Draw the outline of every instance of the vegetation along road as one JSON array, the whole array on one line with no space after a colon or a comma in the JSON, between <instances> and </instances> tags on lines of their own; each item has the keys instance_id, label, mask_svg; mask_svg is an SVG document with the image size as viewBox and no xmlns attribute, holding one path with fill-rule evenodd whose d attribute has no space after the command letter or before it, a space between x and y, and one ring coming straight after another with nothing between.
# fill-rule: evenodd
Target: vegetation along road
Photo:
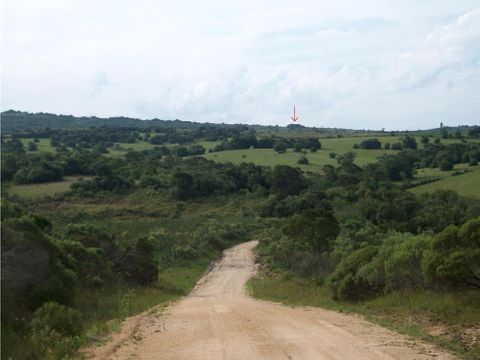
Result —
<instances>
[{"instance_id":1,"label":"vegetation along road","mask_svg":"<svg viewBox=\"0 0 480 360\"><path fill-rule=\"evenodd\" d=\"M141 315L127 319L121 332L113 335L112 339L106 344L91 350L94 358L103 359L115 358L122 359L132 358L141 359L359 359L454 359L452 355L439 351L431 345L410 340L403 336L367 322L358 317L316 308L293 308L271 302L256 300L247 295L245 284L255 271L253 248L258 244L255 240L226 250L223 257L206 276L201 279L191 294L168 308L163 312L150 311Z\"/></svg>"}]
</instances>

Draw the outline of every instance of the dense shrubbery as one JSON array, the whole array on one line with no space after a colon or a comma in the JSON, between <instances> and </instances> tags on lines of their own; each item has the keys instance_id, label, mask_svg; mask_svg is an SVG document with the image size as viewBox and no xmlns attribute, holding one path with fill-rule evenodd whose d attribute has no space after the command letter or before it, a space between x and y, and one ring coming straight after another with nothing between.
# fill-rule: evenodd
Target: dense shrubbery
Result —
<instances>
[{"instance_id":1,"label":"dense shrubbery","mask_svg":"<svg viewBox=\"0 0 480 360\"><path fill-rule=\"evenodd\" d=\"M289 192L282 191L264 201L259 208L261 216L292 217L279 232L274 232L262 240L260 251L274 268L293 271L303 276L326 278L331 273L328 279L334 298L342 300L359 300L397 290L454 286L479 286L480 257L477 250L480 237L477 229L480 219L467 221L480 215L480 205L478 201L465 199L451 191L439 191L417 197L388 181L392 177L401 176L406 177L405 171L414 171L409 151L396 156L383 158L376 164L368 165L362 169L353 164L353 156L349 154L338 157L338 167L324 167L325 178L322 182L312 178L304 179L305 187ZM294 174L282 176L282 184ZM311 191L315 188L324 190Z\"/></svg>"},{"instance_id":2,"label":"dense shrubbery","mask_svg":"<svg viewBox=\"0 0 480 360\"><path fill-rule=\"evenodd\" d=\"M380 245L363 247L342 258L335 271L329 278L330 287L335 298L343 300L358 300L396 290L422 288L455 287L462 287L467 286L480 287L480 218L465 223L462 227L449 226L437 235L415 235L407 233L388 233Z\"/></svg>"}]
</instances>

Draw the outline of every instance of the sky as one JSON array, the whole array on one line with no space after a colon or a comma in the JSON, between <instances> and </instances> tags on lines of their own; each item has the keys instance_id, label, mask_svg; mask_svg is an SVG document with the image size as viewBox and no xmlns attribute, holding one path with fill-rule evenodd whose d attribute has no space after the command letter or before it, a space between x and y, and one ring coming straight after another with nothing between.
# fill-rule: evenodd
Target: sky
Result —
<instances>
[{"instance_id":1,"label":"sky","mask_svg":"<svg viewBox=\"0 0 480 360\"><path fill-rule=\"evenodd\" d=\"M177 119L202 122L288 125L295 105L300 124L307 126L367 129L426 129L446 125L480 125L480 1L462 0L290 0L206 0L200 1L120 0L1 0L1 109L103 117L126 116L142 118Z\"/></svg>"}]
</instances>

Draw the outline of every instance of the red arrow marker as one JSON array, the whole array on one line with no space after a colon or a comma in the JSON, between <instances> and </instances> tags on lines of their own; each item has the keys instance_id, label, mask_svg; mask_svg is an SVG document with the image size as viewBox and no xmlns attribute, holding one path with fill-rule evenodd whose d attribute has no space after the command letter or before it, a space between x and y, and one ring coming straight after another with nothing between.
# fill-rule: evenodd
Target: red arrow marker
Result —
<instances>
[{"instance_id":1,"label":"red arrow marker","mask_svg":"<svg viewBox=\"0 0 480 360\"><path fill-rule=\"evenodd\" d=\"M293 117L290 118L295 122L298 120L298 116L296 116L296 109L294 105L294 110Z\"/></svg>"}]
</instances>

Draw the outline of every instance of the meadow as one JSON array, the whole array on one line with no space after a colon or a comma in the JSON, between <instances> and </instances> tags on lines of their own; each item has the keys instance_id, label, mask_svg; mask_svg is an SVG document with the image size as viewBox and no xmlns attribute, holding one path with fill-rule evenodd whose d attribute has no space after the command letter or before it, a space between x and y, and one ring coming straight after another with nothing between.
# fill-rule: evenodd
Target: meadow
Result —
<instances>
[{"instance_id":1,"label":"meadow","mask_svg":"<svg viewBox=\"0 0 480 360\"><path fill-rule=\"evenodd\" d=\"M51 153L55 152L55 148L50 145L50 139L42 138L40 138L38 143L36 143L38 151L39 152L46 152ZM25 148L28 152L29 153L35 153L35 151L28 151L28 144L29 142L33 142L33 138L22 138L21 140Z\"/></svg>"},{"instance_id":2,"label":"meadow","mask_svg":"<svg viewBox=\"0 0 480 360\"><path fill-rule=\"evenodd\" d=\"M71 185L75 182L81 179L87 180L92 177L88 177L68 176L70 177L65 177L63 181L55 182L33 184L21 185L12 185L9 189L10 193L24 199L35 199L40 198L46 196L51 196L59 194L64 193L70 190Z\"/></svg>"},{"instance_id":3,"label":"meadow","mask_svg":"<svg viewBox=\"0 0 480 360\"><path fill-rule=\"evenodd\" d=\"M321 168L325 165L336 165L336 160L330 157L330 153L334 153L338 155L342 155L348 152L353 152L356 154L355 163L360 166L370 163L376 162L378 158L385 154L397 154L398 150L387 150L382 148L377 150L355 149L352 147L356 144L360 144L363 140L372 139L372 136L357 136L353 137L329 138L320 139L322 146L321 150L313 153L309 151L306 155L310 163L306 165L297 164L298 159L304 154L289 149L285 154L280 154L271 149L255 149L233 150L202 154L207 159L219 162L231 162L235 164L239 164L243 162L251 162L256 164L265 166L286 165L298 167L305 171L317 172L321 172ZM401 136L377 136L376 138L381 142L383 147L385 143L397 143L401 141ZM442 139L442 143L446 145L459 142L459 139ZM420 137L416 137L417 142L420 148Z\"/></svg>"},{"instance_id":4,"label":"meadow","mask_svg":"<svg viewBox=\"0 0 480 360\"><path fill-rule=\"evenodd\" d=\"M409 190L416 194L428 192L432 192L436 190L452 190L463 196L472 198L480 198L480 169L478 165L474 167L468 167L469 172L454 175L455 171L443 172L438 169L422 169L417 176L418 177L423 177L427 174L429 175L425 177L441 177L441 179L427 184L417 186ZM463 168L459 166L458 169Z\"/></svg>"}]
</instances>

